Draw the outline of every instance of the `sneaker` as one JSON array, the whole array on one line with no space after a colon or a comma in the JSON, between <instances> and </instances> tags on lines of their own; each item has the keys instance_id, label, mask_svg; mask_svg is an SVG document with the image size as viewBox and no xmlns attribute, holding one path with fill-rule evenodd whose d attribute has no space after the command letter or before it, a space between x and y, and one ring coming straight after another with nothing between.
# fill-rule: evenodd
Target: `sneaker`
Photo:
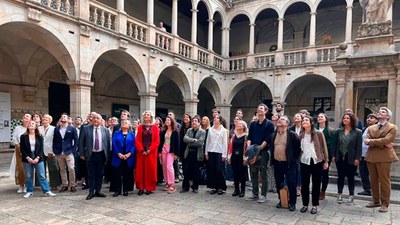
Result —
<instances>
[{"instance_id":1,"label":"sneaker","mask_svg":"<svg viewBox=\"0 0 400 225\"><path fill-rule=\"evenodd\" d=\"M258 200L257 202L259 203L263 203L267 201L266 196L263 196L261 195Z\"/></svg>"},{"instance_id":2,"label":"sneaker","mask_svg":"<svg viewBox=\"0 0 400 225\"><path fill-rule=\"evenodd\" d=\"M44 195L49 197L53 197L57 195L50 191L46 192Z\"/></svg>"},{"instance_id":3,"label":"sneaker","mask_svg":"<svg viewBox=\"0 0 400 225\"><path fill-rule=\"evenodd\" d=\"M260 198L256 195L253 195L246 198L247 201L252 201L257 200Z\"/></svg>"},{"instance_id":4,"label":"sneaker","mask_svg":"<svg viewBox=\"0 0 400 225\"><path fill-rule=\"evenodd\" d=\"M178 177L174 179L176 180L173 182L178 183L180 182L180 181Z\"/></svg>"},{"instance_id":5,"label":"sneaker","mask_svg":"<svg viewBox=\"0 0 400 225\"><path fill-rule=\"evenodd\" d=\"M351 205L355 204L354 203L354 197L353 196L349 196L347 200L346 204Z\"/></svg>"},{"instance_id":6,"label":"sneaker","mask_svg":"<svg viewBox=\"0 0 400 225\"><path fill-rule=\"evenodd\" d=\"M23 187L23 192L22 190L23 193L27 193L27 188L25 187L27 186Z\"/></svg>"},{"instance_id":7,"label":"sneaker","mask_svg":"<svg viewBox=\"0 0 400 225\"><path fill-rule=\"evenodd\" d=\"M23 187L20 186L17 191L18 195L19 194L23 193Z\"/></svg>"},{"instance_id":8,"label":"sneaker","mask_svg":"<svg viewBox=\"0 0 400 225\"><path fill-rule=\"evenodd\" d=\"M27 198L28 198L32 196L33 195L32 192L28 192L22 197Z\"/></svg>"},{"instance_id":9,"label":"sneaker","mask_svg":"<svg viewBox=\"0 0 400 225\"><path fill-rule=\"evenodd\" d=\"M337 202L338 204L342 204L343 202L342 196L340 193L337 197Z\"/></svg>"}]
</instances>

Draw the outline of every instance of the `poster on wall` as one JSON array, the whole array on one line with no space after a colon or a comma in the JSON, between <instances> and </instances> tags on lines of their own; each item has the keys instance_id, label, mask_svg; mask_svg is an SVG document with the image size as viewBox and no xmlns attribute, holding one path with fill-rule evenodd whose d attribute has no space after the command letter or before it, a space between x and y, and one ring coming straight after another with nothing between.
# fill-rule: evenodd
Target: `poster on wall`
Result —
<instances>
[{"instance_id":1,"label":"poster on wall","mask_svg":"<svg viewBox=\"0 0 400 225\"><path fill-rule=\"evenodd\" d=\"M8 93L0 92L0 142L10 142L11 136L11 98L10 93Z\"/></svg>"}]
</instances>

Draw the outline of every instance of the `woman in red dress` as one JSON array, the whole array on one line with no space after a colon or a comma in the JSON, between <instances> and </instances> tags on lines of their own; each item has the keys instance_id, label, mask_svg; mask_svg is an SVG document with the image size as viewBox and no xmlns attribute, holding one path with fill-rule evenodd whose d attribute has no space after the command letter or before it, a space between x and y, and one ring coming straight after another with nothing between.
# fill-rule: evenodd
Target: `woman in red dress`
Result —
<instances>
[{"instance_id":1,"label":"woman in red dress","mask_svg":"<svg viewBox=\"0 0 400 225\"><path fill-rule=\"evenodd\" d=\"M159 135L159 130L158 126L154 124L154 114L150 111L145 111L143 114L143 122L138 128L135 141L136 145L136 167L135 178L136 186L138 190L138 195L143 195L143 193L150 194L156 190L157 176L157 162L158 148L160 140Z\"/></svg>"}]
</instances>

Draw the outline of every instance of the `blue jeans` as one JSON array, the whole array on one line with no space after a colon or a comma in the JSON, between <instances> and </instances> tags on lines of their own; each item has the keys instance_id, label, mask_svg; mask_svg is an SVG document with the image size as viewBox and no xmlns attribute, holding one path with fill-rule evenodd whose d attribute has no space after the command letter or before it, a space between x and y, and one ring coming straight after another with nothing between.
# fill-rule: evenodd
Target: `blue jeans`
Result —
<instances>
[{"instance_id":1,"label":"blue jeans","mask_svg":"<svg viewBox=\"0 0 400 225\"><path fill-rule=\"evenodd\" d=\"M45 176L45 172L44 165L43 161L36 164L31 164L24 162L23 163L24 168L25 170L26 184L27 192L33 192L33 178L32 174L34 168L35 169L36 175L39 179L40 185L42 189L43 193L45 193L49 191L49 186L47 180Z\"/></svg>"}]
</instances>

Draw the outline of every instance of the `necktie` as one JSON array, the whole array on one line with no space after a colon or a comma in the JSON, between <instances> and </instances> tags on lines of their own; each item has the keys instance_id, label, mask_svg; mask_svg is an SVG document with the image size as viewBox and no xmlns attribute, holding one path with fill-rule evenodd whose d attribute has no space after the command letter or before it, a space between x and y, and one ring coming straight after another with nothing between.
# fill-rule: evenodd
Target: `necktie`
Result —
<instances>
[{"instance_id":1,"label":"necktie","mask_svg":"<svg viewBox=\"0 0 400 225\"><path fill-rule=\"evenodd\" d=\"M95 141L94 148L95 150L99 150L99 139L98 128L95 128Z\"/></svg>"},{"instance_id":2,"label":"necktie","mask_svg":"<svg viewBox=\"0 0 400 225\"><path fill-rule=\"evenodd\" d=\"M378 124L379 129L381 129L383 125L382 124Z\"/></svg>"}]
</instances>

